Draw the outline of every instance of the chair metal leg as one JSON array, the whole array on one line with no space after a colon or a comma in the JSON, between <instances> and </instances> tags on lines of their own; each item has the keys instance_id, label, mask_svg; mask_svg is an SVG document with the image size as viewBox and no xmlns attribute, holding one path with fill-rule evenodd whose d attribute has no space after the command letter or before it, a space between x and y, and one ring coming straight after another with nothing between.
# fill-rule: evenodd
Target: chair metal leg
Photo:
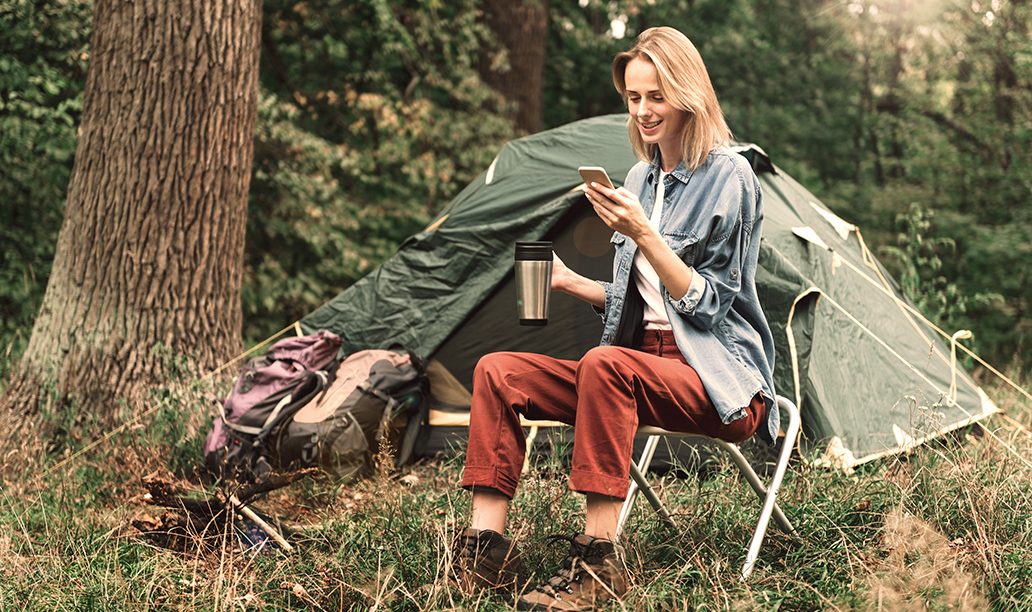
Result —
<instances>
[{"instance_id":1,"label":"chair metal leg","mask_svg":"<svg viewBox=\"0 0 1032 612\"><path fill-rule=\"evenodd\" d=\"M714 440L728 453L756 494L761 503L766 499L768 491L754 470L737 445L721 440ZM775 502L772 513L773 517L783 532L790 535L798 537L794 527Z\"/></svg>"},{"instance_id":2,"label":"chair metal leg","mask_svg":"<svg viewBox=\"0 0 1032 612\"><path fill-rule=\"evenodd\" d=\"M671 514L666 509L646 479L642 470L648 469L661 436L653 435L647 441L637 465L632 463L630 467L631 482L626 499L622 506L618 524L617 533L621 533L628 519L638 492L642 492L663 520L671 526L676 527ZM751 486L761 502L767 497L767 490L737 445L718 439L711 439L726 450ZM788 519L775 502L772 512L773 517L784 532L795 537L799 536Z\"/></svg>"},{"instance_id":3,"label":"chair metal leg","mask_svg":"<svg viewBox=\"0 0 1032 612\"><path fill-rule=\"evenodd\" d=\"M799 539L799 534L777 504L776 497L788 465L800 427L800 415L794 404L786 398L779 396L775 399L789 417L789 423L774 474L766 488L736 444L720 440L714 440L731 455L730 456L763 504L757 524L748 549L740 580L745 582L753 571L771 516L785 533ZM666 523L676 528L673 518L643 475L648 469L660 437L652 434L647 441L638 464L632 462L630 466L631 484L620 514L617 530L617 538L621 534L639 490L643 493L655 510Z\"/></svg>"},{"instance_id":4,"label":"chair metal leg","mask_svg":"<svg viewBox=\"0 0 1032 612\"><path fill-rule=\"evenodd\" d=\"M661 436L653 435L647 439L637 466L632 462L630 466L631 481L625 501L622 507L618 522L616 538L619 538L631 512L637 494L640 488L655 509L669 524L673 525L672 519L643 475L648 469Z\"/></svg>"},{"instance_id":5,"label":"chair metal leg","mask_svg":"<svg viewBox=\"0 0 1032 612\"><path fill-rule=\"evenodd\" d=\"M798 410L793 403L786 398L779 396L776 399L780 408L785 410L789 417L789 424L775 471L770 483L753 537L750 544L742 571L741 581L746 581L754 568L768 523L776 504L776 496L786 471L787 467L800 427L800 418ZM789 524L788 532L798 536Z\"/></svg>"},{"instance_id":6,"label":"chair metal leg","mask_svg":"<svg viewBox=\"0 0 1032 612\"><path fill-rule=\"evenodd\" d=\"M630 471L632 479L639 483L640 490L663 520L672 527L676 528L676 524L671 515L637 466L632 463L630 467ZM621 529L622 524L618 529L618 534Z\"/></svg>"}]
</instances>

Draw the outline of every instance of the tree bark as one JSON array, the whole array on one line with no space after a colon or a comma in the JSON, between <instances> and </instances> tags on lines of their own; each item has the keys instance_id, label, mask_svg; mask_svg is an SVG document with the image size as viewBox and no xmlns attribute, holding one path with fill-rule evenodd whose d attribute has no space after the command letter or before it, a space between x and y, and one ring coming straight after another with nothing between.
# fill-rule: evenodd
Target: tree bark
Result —
<instances>
[{"instance_id":1,"label":"tree bark","mask_svg":"<svg viewBox=\"0 0 1032 612\"><path fill-rule=\"evenodd\" d=\"M548 0L487 0L483 3L484 21L495 35L499 44L499 48L484 50L478 71L485 82L518 106L514 118L518 129L527 133L534 133L540 130L542 119L542 100L543 78L549 18ZM499 68L496 60L501 52L507 55L509 69L504 71Z\"/></svg>"},{"instance_id":2,"label":"tree bark","mask_svg":"<svg viewBox=\"0 0 1032 612\"><path fill-rule=\"evenodd\" d=\"M96 0L91 51L75 162L51 277L25 353L0 400L0 413L14 425L30 421L46 406L55 411L71 409L113 425L123 398L134 408L150 385L163 380L166 357L152 349L161 344L204 371L241 350L241 285L245 227L256 115L262 0L134 0Z\"/></svg>"}]
</instances>

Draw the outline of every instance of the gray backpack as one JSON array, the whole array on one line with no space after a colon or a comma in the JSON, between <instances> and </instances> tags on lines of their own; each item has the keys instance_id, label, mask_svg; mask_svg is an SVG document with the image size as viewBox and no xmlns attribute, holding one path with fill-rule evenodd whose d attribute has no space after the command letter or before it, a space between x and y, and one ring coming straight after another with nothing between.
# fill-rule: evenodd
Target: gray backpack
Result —
<instances>
[{"instance_id":1,"label":"gray backpack","mask_svg":"<svg viewBox=\"0 0 1032 612\"><path fill-rule=\"evenodd\" d=\"M275 462L280 469L297 469L317 465L334 478L343 479L361 477L371 472L373 455L379 451L380 441L392 431L404 432L398 441L391 442L395 452L395 466L401 466L411 459L423 432L428 409L424 398L427 394L428 384L423 363L411 353L403 354L390 350L370 349L356 352L343 359L331 377L331 381L325 389L294 413L291 419L281 429L271 448Z\"/></svg>"}]
</instances>

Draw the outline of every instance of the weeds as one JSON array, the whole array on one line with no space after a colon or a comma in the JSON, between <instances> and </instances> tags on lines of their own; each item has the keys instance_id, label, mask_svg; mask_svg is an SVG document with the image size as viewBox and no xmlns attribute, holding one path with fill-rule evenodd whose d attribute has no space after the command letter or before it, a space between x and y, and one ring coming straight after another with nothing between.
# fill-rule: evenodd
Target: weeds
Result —
<instances>
[{"instance_id":1,"label":"weeds","mask_svg":"<svg viewBox=\"0 0 1032 612\"><path fill-rule=\"evenodd\" d=\"M427 460L396 470L390 444L381 446L371 477L348 485L312 478L271 493L253 505L291 535L294 551L244 552L232 537L222 538L213 552L177 552L152 545L130 525L150 508L141 502L143 476L157 473L205 492L196 469L212 412L203 397L219 391L172 382L152 396L147 416L83 454L74 437L56 458L31 427L0 456L0 611L157 609L164 610L507 610L513 598L487 593L467 599L447 589L443 574L453 534L468 522L469 496L459 488L462 458ZM781 492L781 504L804 538L800 544L771 525L752 578L745 585L736 580L760 506L733 466L719 455L708 461L705 479L687 468L651 478L673 513L679 529L667 528L640 499L623 537L634 586L617 610L805 611L824 610L888 611L893 610L1014 611L1032 609L1032 480L1029 468L998 441L971 428L846 474L798 463L790 469ZM547 545L548 535L576 533L582 526L583 498L566 490L566 466L555 452L532 463L511 507L509 532L522 542L527 587L551 575L564 551ZM1032 407L1020 398L994 391L1011 421L990 419L995 435L1025 457L1031 454Z\"/></svg>"}]
</instances>

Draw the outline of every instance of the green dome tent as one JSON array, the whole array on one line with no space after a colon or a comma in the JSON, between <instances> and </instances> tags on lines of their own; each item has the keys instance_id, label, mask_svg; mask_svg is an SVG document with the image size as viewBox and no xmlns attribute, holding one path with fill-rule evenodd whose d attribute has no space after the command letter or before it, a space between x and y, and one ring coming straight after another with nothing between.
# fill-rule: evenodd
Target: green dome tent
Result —
<instances>
[{"instance_id":1,"label":"green dome tent","mask_svg":"<svg viewBox=\"0 0 1032 612\"><path fill-rule=\"evenodd\" d=\"M476 361L487 352L509 350L538 352L575 360L600 340L601 320L590 307L565 294L553 295L549 325L540 328L517 325L512 267L515 241L553 239L556 253L571 267L590 278L611 278L610 230L597 218L579 188L578 165L603 165L618 186L635 161L627 139L626 114L584 120L507 143L487 170L461 192L425 230L407 239L390 260L299 322L305 334L326 328L342 336L346 352L402 344L431 361L431 387L436 400L431 423L446 423L449 410L462 423ZM761 182L765 219L757 280L761 300L776 343L775 385L778 393L796 401L802 416L801 450L811 459L847 468L899 451L985 417L998 409L965 372L953 366L950 339L923 319L863 243L859 229L837 217L804 188L775 166L758 146L741 145L734 148L750 160Z\"/></svg>"}]
</instances>

